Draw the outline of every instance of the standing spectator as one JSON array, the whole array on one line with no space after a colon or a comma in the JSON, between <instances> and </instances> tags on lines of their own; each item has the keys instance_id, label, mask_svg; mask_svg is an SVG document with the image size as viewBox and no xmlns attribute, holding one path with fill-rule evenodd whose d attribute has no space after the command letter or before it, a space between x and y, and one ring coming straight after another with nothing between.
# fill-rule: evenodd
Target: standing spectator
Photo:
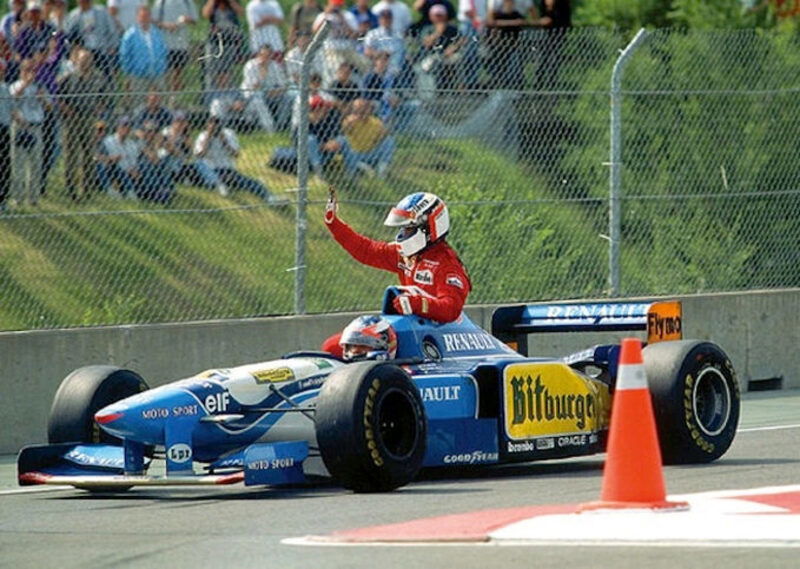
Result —
<instances>
[{"instance_id":1,"label":"standing spectator","mask_svg":"<svg viewBox=\"0 0 800 569\"><path fill-rule=\"evenodd\" d=\"M480 68L479 39L484 32L487 18L488 0L459 0L458 7L458 33L467 41L461 50L463 55L462 63L463 79L466 88L474 88L478 87Z\"/></svg>"},{"instance_id":2,"label":"standing spectator","mask_svg":"<svg viewBox=\"0 0 800 569\"><path fill-rule=\"evenodd\" d=\"M138 11L141 6L147 6L147 0L108 0L107 4L108 12L112 18L120 35L136 24Z\"/></svg>"},{"instance_id":3,"label":"standing spectator","mask_svg":"<svg viewBox=\"0 0 800 569\"><path fill-rule=\"evenodd\" d=\"M93 128L96 118L100 114L98 100L106 86L105 76L95 68L91 52L81 48L77 57L77 66L74 72L60 78L58 86L62 125L64 156L64 165L67 193L74 201L82 197L86 198L95 187L93 156L94 152L94 142Z\"/></svg>"},{"instance_id":4,"label":"standing spectator","mask_svg":"<svg viewBox=\"0 0 800 569\"><path fill-rule=\"evenodd\" d=\"M246 50L244 43L244 36L241 28L240 19L244 13L244 9L237 0L207 0L202 9L202 16L210 21L209 35L206 42L206 52L204 60L208 66L205 70L206 74L206 89L210 91L230 88L232 83L232 69L243 57Z\"/></svg>"},{"instance_id":5,"label":"standing spectator","mask_svg":"<svg viewBox=\"0 0 800 569\"><path fill-rule=\"evenodd\" d=\"M412 7L420 14L420 18L409 28L409 34L415 37L417 37L422 29L431 24L429 13L431 7L435 5L441 5L446 8L449 21L456 17L456 11L452 4L449 0L415 0Z\"/></svg>"},{"instance_id":6,"label":"standing spectator","mask_svg":"<svg viewBox=\"0 0 800 569\"><path fill-rule=\"evenodd\" d=\"M373 105L368 99L358 99L353 102L351 113L342 120L342 135L335 140L343 156L345 168L348 174L354 175L359 171L371 174L376 170L378 177L384 177L390 165L395 149L395 142L383 123L372 111Z\"/></svg>"},{"instance_id":7,"label":"standing spectator","mask_svg":"<svg viewBox=\"0 0 800 569\"><path fill-rule=\"evenodd\" d=\"M501 7L492 13L491 24L489 24L489 44L491 52L488 62L489 74L495 84L491 86L505 89L521 89L523 85L522 63L518 51L518 41L519 35L525 22L524 16L517 10L514 0L503 0Z\"/></svg>"},{"instance_id":8,"label":"standing spectator","mask_svg":"<svg viewBox=\"0 0 800 569\"><path fill-rule=\"evenodd\" d=\"M13 49L20 61L26 59L40 56L48 51L48 42L55 32L54 28L44 20L41 0L29 0L18 31L14 36Z\"/></svg>"},{"instance_id":9,"label":"standing spectator","mask_svg":"<svg viewBox=\"0 0 800 569\"><path fill-rule=\"evenodd\" d=\"M566 39L566 30L571 27L571 8L569 0L543 0L541 16L535 24L550 31L541 49L541 57L537 76L541 88L550 89L557 88L558 74L563 60L563 46Z\"/></svg>"},{"instance_id":10,"label":"standing spectator","mask_svg":"<svg viewBox=\"0 0 800 569\"><path fill-rule=\"evenodd\" d=\"M35 81L40 86L49 94L48 103L45 107L45 118L42 126L43 134L42 195L46 193L49 174L61 152L60 139L60 115L58 107L52 103L58 92L57 79L66 50L63 32L55 32L48 42L48 51L39 57Z\"/></svg>"},{"instance_id":11,"label":"standing spectator","mask_svg":"<svg viewBox=\"0 0 800 569\"><path fill-rule=\"evenodd\" d=\"M432 75L435 79L435 86L440 89L452 89L456 87L458 76L457 72L460 59L459 49L466 43L465 38L459 36L457 28L448 23L447 9L440 4L434 6L429 10L432 24L423 30L421 41L423 49L423 57L420 67L422 72Z\"/></svg>"},{"instance_id":12,"label":"standing spectator","mask_svg":"<svg viewBox=\"0 0 800 569\"><path fill-rule=\"evenodd\" d=\"M355 18L358 29L357 33L359 38L363 38L368 32L378 26L378 18L371 10L369 4L369 0L356 0L355 4L349 9Z\"/></svg>"},{"instance_id":13,"label":"standing spectator","mask_svg":"<svg viewBox=\"0 0 800 569\"><path fill-rule=\"evenodd\" d=\"M235 161L239 154L240 147L234 131L223 127L217 117L209 117L205 129L200 132L195 142L194 152L198 159L214 171L218 176L227 189L239 189L248 191L254 194L270 203L281 203L279 199L272 195L264 184L253 178L248 177L236 170Z\"/></svg>"},{"instance_id":14,"label":"standing spectator","mask_svg":"<svg viewBox=\"0 0 800 569\"><path fill-rule=\"evenodd\" d=\"M228 189L221 181L216 173L204 162L194 160L189 124L186 114L182 111L176 111L173 116L173 122L162 130L163 141L164 147L168 154L173 183L186 183L205 188L216 188L221 195L228 196Z\"/></svg>"},{"instance_id":15,"label":"standing spectator","mask_svg":"<svg viewBox=\"0 0 800 569\"><path fill-rule=\"evenodd\" d=\"M45 114L44 102L45 90L35 83L36 63L34 59L23 59L20 65L20 78L9 87L10 94L14 102L11 151L12 163L12 195L21 203L27 198L32 205L37 205L42 189L42 126Z\"/></svg>"},{"instance_id":16,"label":"standing spectator","mask_svg":"<svg viewBox=\"0 0 800 569\"><path fill-rule=\"evenodd\" d=\"M324 61L323 78L326 85L331 83L334 79L335 73L341 63L347 61L351 63L357 68L362 67L355 49L355 40L357 36L358 28L356 20L352 13L344 9L344 0L328 0L324 12L318 15L313 25L313 32L319 30L323 23L327 21L330 27L328 35L323 45Z\"/></svg>"},{"instance_id":17,"label":"standing spectator","mask_svg":"<svg viewBox=\"0 0 800 569\"><path fill-rule=\"evenodd\" d=\"M183 73L190 60L190 37L190 27L196 24L199 18L198 10L194 0L155 0L153 7L153 20L156 26L162 31L168 52L169 89L174 92L180 91L183 87Z\"/></svg>"},{"instance_id":18,"label":"standing spectator","mask_svg":"<svg viewBox=\"0 0 800 569\"><path fill-rule=\"evenodd\" d=\"M122 70L131 80L131 92L136 93L143 93L163 86L159 82L165 73L167 66L167 50L162 33L151 22L151 10L145 5L141 5L137 12L137 23L126 31L123 37L120 48L120 63Z\"/></svg>"},{"instance_id":19,"label":"standing spectator","mask_svg":"<svg viewBox=\"0 0 800 569\"><path fill-rule=\"evenodd\" d=\"M44 12L43 16L46 22L50 24L56 31L63 31L64 29L66 16L67 13L65 0L44 0L43 10Z\"/></svg>"},{"instance_id":20,"label":"standing spectator","mask_svg":"<svg viewBox=\"0 0 800 569\"><path fill-rule=\"evenodd\" d=\"M371 8L373 12L376 16L386 9L392 10L393 16L393 31L401 37L405 37L406 33L411 25L412 21L411 13L409 8L405 3L400 0L381 0Z\"/></svg>"},{"instance_id":21,"label":"standing spectator","mask_svg":"<svg viewBox=\"0 0 800 569\"><path fill-rule=\"evenodd\" d=\"M393 14L391 10L385 10L380 13L378 18L379 26L368 32L364 39L365 51L365 55L370 58L381 52L388 54L389 58L389 68L392 74L398 74L402 68L405 56L405 44L403 38L395 33L393 29Z\"/></svg>"},{"instance_id":22,"label":"standing spectator","mask_svg":"<svg viewBox=\"0 0 800 569\"><path fill-rule=\"evenodd\" d=\"M282 25L284 18L283 10L277 0L250 0L247 5L246 13L250 34L250 51L254 56L262 45L270 45L278 58L282 57L284 50L283 40L278 26Z\"/></svg>"},{"instance_id":23,"label":"standing spectator","mask_svg":"<svg viewBox=\"0 0 800 569\"><path fill-rule=\"evenodd\" d=\"M302 68L303 55L311 39L310 33L299 32L295 39L295 44L286 55L284 60L289 82L294 87L298 87L300 83L300 79ZM324 71L324 57L322 51L317 50L310 62L309 68L309 74L317 74L322 76Z\"/></svg>"},{"instance_id":24,"label":"standing spectator","mask_svg":"<svg viewBox=\"0 0 800 569\"><path fill-rule=\"evenodd\" d=\"M137 166L140 152L139 145L131 135L131 123L128 117L124 116L117 119L115 132L109 135L103 140L102 151L95 154L99 159L100 171L98 176L105 184L103 189L113 197L119 197L120 193L129 199L137 200L136 191L140 176ZM110 182L116 183L119 188L119 193L114 191Z\"/></svg>"},{"instance_id":25,"label":"standing spectator","mask_svg":"<svg viewBox=\"0 0 800 569\"><path fill-rule=\"evenodd\" d=\"M134 111L132 121L134 129L141 129L146 122L153 122L159 130L169 125L173 119L172 112L167 106L163 105L160 94L152 89L147 95L145 104L139 107Z\"/></svg>"},{"instance_id":26,"label":"standing spectator","mask_svg":"<svg viewBox=\"0 0 800 569\"><path fill-rule=\"evenodd\" d=\"M0 22L0 33L3 37L9 46L13 48L15 37L22 25L26 4L25 0L10 0L10 9L9 13L5 14Z\"/></svg>"},{"instance_id":27,"label":"standing spectator","mask_svg":"<svg viewBox=\"0 0 800 569\"><path fill-rule=\"evenodd\" d=\"M310 35L315 18L324 10L318 0L298 0L291 8L289 19L290 24L288 40L289 47L294 47L297 41L298 35L303 34Z\"/></svg>"},{"instance_id":28,"label":"standing spectator","mask_svg":"<svg viewBox=\"0 0 800 569\"><path fill-rule=\"evenodd\" d=\"M168 157L168 153L163 144L163 137L157 125L151 121L146 121L140 132L141 139L140 150L137 163L137 168L139 175L137 196L142 200L162 204L168 204L173 197L175 186L171 171L171 163Z\"/></svg>"},{"instance_id":29,"label":"standing spectator","mask_svg":"<svg viewBox=\"0 0 800 569\"><path fill-rule=\"evenodd\" d=\"M115 65L114 59L119 42L119 37L114 22L105 7L93 4L91 0L78 0L78 5L69 14L65 23L65 31L68 40L74 44L78 44L91 52L95 67L103 73L110 85Z\"/></svg>"},{"instance_id":30,"label":"standing spectator","mask_svg":"<svg viewBox=\"0 0 800 569\"><path fill-rule=\"evenodd\" d=\"M268 132L273 132L276 128L281 130L285 129L290 118L291 100L288 90L288 82L282 67L274 60L272 50L268 44L264 44L259 49L255 57L246 63L243 70L243 80L240 87L247 104L248 109L257 116L262 129Z\"/></svg>"},{"instance_id":31,"label":"standing spectator","mask_svg":"<svg viewBox=\"0 0 800 569\"><path fill-rule=\"evenodd\" d=\"M9 87L5 79L7 67L4 60L0 59L0 212L6 211L7 207L6 201L9 192L11 176L11 156L10 152L12 140L11 135L12 114L13 110L12 101Z\"/></svg>"},{"instance_id":32,"label":"standing spectator","mask_svg":"<svg viewBox=\"0 0 800 569\"><path fill-rule=\"evenodd\" d=\"M527 22L537 22L539 19L537 10L533 0L514 0L514 6L517 12L519 12ZM494 23L494 13L502 9L503 0L488 0L487 25L492 26Z\"/></svg>"}]
</instances>

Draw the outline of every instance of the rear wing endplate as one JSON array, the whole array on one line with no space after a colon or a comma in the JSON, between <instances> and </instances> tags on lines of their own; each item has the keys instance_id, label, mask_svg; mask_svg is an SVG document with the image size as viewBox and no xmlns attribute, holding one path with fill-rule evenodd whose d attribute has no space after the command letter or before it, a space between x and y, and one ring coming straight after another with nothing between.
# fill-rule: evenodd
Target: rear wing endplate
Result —
<instances>
[{"instance_id":1,"label":"rear wing endplate","mask_svg":"<svg viewBox=\"0 0 800 569\"><path fill-rule=\"evenodd\" d=\"M528 355L527 335L532 333L553 332L578 332L583 331L602 332L633 331L642 330L647 332L647 343L653 343L666 340L677 340L682 338L682 310L680 301L660 301L656 302L631 303L629 302L619 303L552 304L518 305L502 307L495 310L492 317L492 334L523 355Z\"/></svg>"}]
</instances>

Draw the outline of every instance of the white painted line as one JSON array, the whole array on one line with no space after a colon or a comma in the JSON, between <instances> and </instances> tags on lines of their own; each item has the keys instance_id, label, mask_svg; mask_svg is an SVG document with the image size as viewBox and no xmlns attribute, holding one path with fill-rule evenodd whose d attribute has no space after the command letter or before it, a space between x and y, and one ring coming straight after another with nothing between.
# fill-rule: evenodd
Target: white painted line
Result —
<instances>
[{"instance_id":1,"label":"white painted line","mask_svg":"<svg viewBox=\"0 0 800 569\"><path fill-rule=\"evenodd\" d=\"M756 427L741 429L738 430L737 433L767 431L777 430L792 429L800 428L800 424L792 424L788 425L784 425L761 427Z\"/></svg>"},{"instance_id":2,"label":"white painted line","mask_svg":"<svg viewBox=\"0 0 800 569\"><path fill-rule=\"evenodd\" d=\"M7 495L14 495L30 493L36 493L58 491L69 490L73 488L69 486L46 486L42 485L40 486L36 486L20 488L8 490L0 490L0 496Z\"/></svg>"}]
</instances>

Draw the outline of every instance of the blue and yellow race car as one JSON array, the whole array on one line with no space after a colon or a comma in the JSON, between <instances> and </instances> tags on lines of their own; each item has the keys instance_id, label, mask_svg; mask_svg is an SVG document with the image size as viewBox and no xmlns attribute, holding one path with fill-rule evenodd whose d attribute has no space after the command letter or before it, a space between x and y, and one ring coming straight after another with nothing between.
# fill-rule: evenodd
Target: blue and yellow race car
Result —
<instances>
[{"instance_id":1,"label":"blue and yellow race car","mask_svg":"<svg viewBox=\"0 0 800 569\"><path fill-rule=\"evenodd\" d=\"M397 356L394 360L346 362L324 352L296 352L276 360L224 369L213 369L151 390L135 372L110 366L83 366L64 379L54 399L48 426L49 444L24 447L18 457L19 484L66 484L92 491L121 491L137 485L198 485L207 484L284 485L301 483L311 474L329 475L346 488L361 492L389 491L411 482L421 468L484 465L579 456L605 451L619 352L618 344L596 346L560 359L528 357L527 336L538 331L647 330L648 340L644 357L664 462L711 462L724 454L735 436L741 402L735 372L726 354L714 343L681 339L681 314L678 302L523 305L499 308L493 315L492 335L464 316L446 325L418 317L393 314L392 301L399 289L391 287L384 296L382 317L390 322L398 337Z\"/></svg>"}]
</instances>

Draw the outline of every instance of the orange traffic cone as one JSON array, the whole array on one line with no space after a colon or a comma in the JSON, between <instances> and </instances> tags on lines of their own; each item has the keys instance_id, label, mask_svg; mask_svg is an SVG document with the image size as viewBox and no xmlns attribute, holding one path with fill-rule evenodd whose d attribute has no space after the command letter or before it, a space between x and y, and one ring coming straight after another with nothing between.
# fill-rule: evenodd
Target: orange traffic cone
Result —
<instances>
[{"instance_id":1,"label":"orange traffic cone","mask_svg":"<svg viewBox=\"0 0 800 569\"><path fill-rule=\"evenodd\" d=\"M688 503L666 501L665 487L662 470L662 462L650 396L643 362L641 342L634 338L625 338L622 342L617 379L612 409L608 446L600 501L582 504L578 510L615 509L626 508L637 509L688 509Z\"/></svg>"}]
</instances>

